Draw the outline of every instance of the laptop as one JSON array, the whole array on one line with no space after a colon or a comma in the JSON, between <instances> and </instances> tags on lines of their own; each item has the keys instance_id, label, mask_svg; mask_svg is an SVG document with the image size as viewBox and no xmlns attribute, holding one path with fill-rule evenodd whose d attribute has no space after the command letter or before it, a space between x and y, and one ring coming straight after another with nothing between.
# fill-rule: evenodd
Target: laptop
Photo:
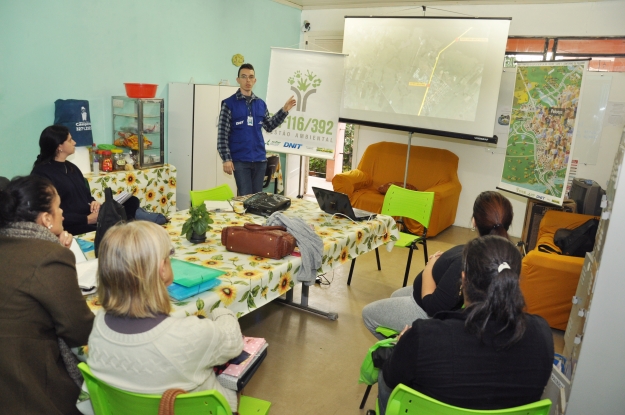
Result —
<instances>
[{"instance_id":1,"label":"laptop","mask_svg":"<svg viewBox=\"0 0 625 415\"><path fill-rule=\"evenodd\" d=\"M372 219L376 217L375 213L370 212L355 208L353 208L347 195L342 193L316 187L311 187L314 193L321 210L331 215L338 214L343 215L355 221L362 221Z\"/></svg>"}]
</instances>

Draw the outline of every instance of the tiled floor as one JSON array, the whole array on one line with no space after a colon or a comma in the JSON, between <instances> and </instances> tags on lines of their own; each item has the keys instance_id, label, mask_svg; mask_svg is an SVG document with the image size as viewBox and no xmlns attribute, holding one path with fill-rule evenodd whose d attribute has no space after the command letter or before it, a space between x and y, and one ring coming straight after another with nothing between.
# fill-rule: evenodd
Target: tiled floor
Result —
<instances>
[{"instance_id":1,"label":"tiled floor","mask_svg":"<svg viewBox=\"0 0 625 415\"><path fill-rule=\"evenodd\" d=\"M358 409L366 386L357 384L360 365L367 350L375 340L362 324L361 313L362 307L372 301L390 296L393 291L401 286L406 262L407 250L396 247L390 254L384 249L380 250L382 270L378 271L375 264L375 254L371 252L358 258L351 286L346 285L349 268L349 262L326 276L331 285L312 287L310 291L310 305L323 310L337 312L339 317L336 322L305 312L272 303L240 319L243 333L249 336L265 337L270 344L267 357L246 388L244 394L272 401L271 415L346 414L364 414L367 408L374 408L377 390L374 386L364 410ZM475 237L476 233L464 228L452 227L427 242L429 251L445 250ZM414 255L411 270L411 280L425 265L420 251ZM557 352L561 352L563 332L554 331ZM295 298L299 300L300 286L295 286Z\"/></svg>"}]
</instances>

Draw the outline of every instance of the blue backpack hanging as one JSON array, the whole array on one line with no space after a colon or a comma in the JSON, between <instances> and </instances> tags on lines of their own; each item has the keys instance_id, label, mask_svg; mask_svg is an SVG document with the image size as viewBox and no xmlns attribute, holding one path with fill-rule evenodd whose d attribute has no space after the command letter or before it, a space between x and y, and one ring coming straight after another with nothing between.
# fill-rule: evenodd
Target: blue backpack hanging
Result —
<instances>
[{"instance_id":1,"label":"blue backpack hanging","mask_svg":"<svg viewBox=\"0 0 625 415\"><path fill-rule=\"evenodd\" d=\"M62 125L68 128L71 135L77 146L92 146L93 140L90 117L89 104L88 100L77 100L73 99L63 100L60 99L55 101L55 115L54 124L58 125Z\"/></svg>"}]
</instances>

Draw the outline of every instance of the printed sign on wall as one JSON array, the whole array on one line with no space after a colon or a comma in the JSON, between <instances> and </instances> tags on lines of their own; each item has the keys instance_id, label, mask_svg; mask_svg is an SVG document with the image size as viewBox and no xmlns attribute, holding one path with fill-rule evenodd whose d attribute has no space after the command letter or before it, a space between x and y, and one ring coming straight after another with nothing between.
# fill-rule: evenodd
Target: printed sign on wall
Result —
<instances>
[{"instance_id":1,"label":"printed sign on wall","mask_svg":"<svg viewBox=\"0 0 625 415\"><path fill-rule=\"evenodd\" d=\"M274 151L327 159L333 159L338 125L339 108L343 86L343 64L345 54L292 49L272 48L268 83L267 104L269 110L281 108L290 96L294 96L297 103L283 123L270 134L263 130L267 151Z\"/></svg>"}]
</instances>

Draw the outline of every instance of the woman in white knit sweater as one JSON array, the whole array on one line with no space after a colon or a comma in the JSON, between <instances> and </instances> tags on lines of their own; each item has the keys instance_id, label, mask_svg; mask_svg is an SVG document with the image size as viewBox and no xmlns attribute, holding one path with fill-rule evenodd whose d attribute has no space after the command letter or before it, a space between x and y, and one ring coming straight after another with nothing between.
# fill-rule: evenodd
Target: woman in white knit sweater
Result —
<instances>
[{"instance_id":1,"label":"woman in white knit sweater","mask_svg":"<svg viewBox=\"0 0 625 415\"><path fill-rule=\"evenodd\" d=\"M89 351L87 362L96 377L117 388L137 393L161 394L169 388L180 388L189 392L216 389L227 399L233 412L237 412L237 397L234 391L224 388L219 384L213 371L213 366L219 365L240 354L244 346L239 324L234 314L229 310L222 308L215 309L207 319L190 316L182 318L169 316L171 305L166 286L172 283L173 275L169 258L174 252L168 235L164 229L153 223L144 220L115 226L107 231L100 247L98 276L99 280L98 297L105 311L97 314L89 340Z\"/></svg>"}]
</instances>

